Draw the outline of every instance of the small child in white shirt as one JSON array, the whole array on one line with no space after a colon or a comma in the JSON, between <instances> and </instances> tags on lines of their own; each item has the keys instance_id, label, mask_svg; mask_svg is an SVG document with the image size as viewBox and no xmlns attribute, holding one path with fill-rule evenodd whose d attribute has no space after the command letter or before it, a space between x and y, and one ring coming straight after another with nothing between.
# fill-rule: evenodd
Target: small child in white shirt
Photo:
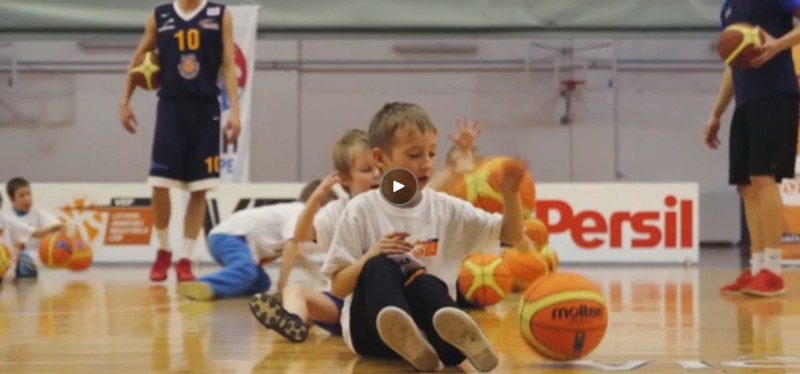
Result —
<instances>
[{"instance_id":1,"label":"small child in white shirt","mask_svg":"<svg viewBox=\"0 0 800 374\"><path fill-rule=\"evenodd\" d=\"M504 176L501 189L504 200L504 214L490 214L454 197L426 188L432 177L437 151L437 130L425 111L417 105L405 103L391 103L385 105L373 118L369 128L370 145L379 168L385 172L400 167L410 171L418 182L419 190L406 205L399 206L384 199L380 190L368 191L352 199L346 207L335 233L332 244L322 268L322 273L331 278L332 293L345 299L341 320L345 343L358 355L381 357L402 357L419 371L433 371L443 366L455 366L467 359L480 371L492 371L498 363L497 354L478 326L469 315L456 307L455 281L464 256L473 251L497 250L501 241L515 243L523 239L523 218L519 190L526 169L520 161L510 160L502 166Z\"/></svg>"},{"instance_id":2,"label":"small child in white shirt","mask_svg":"<svg viewBox=\"0 0 800 374\"><path fill-rule=\"evenodd\" d=\"M187 298L202 301L251 295L255 293L268 291L271 286L271 279L261 266L272 261L281 256L284 246L293 236L297 219L304 206L306 201L321 182L317 180L306 185L303 189L298 201L271 205L239 211L221 222L211 230L207 239L211 254L224 269L200 277L194 281L181 282L178 286L178 293Z\"/></svg>"},{"instance_id":3,"label":"small child in white shirt","mask_svg":"<svg viewBox=\"0 0 800 374\"><path fill-rule=\"evenodd\" d=\"M42 230L50 232L56 232L61 230L63 226L60 220L54 215L48 212L33 206L33 199L32 190L29 181L23 178L17 177L8 181L6 185L6 192L9 197L14 215L19 220L31 226L35 230ZM21 249L16 262L15 274L16 278L38 278L37 262L38 256L36 255L40 242L39 238L33 238L25 242L25 246Z\"/></svg>"}]
</instances>

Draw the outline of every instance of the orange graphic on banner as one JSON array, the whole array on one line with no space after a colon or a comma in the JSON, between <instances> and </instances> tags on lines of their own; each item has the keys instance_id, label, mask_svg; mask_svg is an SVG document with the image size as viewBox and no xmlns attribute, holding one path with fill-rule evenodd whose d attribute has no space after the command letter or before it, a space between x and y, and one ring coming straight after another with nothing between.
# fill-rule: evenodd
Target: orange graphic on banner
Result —
<instances>
[{"instance_id":1,"label":"orange graphic on banner","mask_svg":"<svg viewBox=\"0 0 800 374\"><path fill-rule=\"evenodd\" d=\"M124 208L102 208L109 213L105 239L105 245L149 245L154 216L151 207L126 207Z\"/></svg>"},{"instance_id":2,"label":"orange graphic on banner","mask_svg":"<svg viewBox=\"0 0 800 374\"><path fill-rule=\"evenodd\" d=\"M93 243L100 233L103 222L103 215L107 215L106 228L103 245L149 245L151 236L154 215L151 207L121 207L99 206L94 204L83 198L75 198L72 203L61 207L61 212L66 216L68 220L74 222L81 238L88 238L87 243Z\"/></svg>"}]
</instances>

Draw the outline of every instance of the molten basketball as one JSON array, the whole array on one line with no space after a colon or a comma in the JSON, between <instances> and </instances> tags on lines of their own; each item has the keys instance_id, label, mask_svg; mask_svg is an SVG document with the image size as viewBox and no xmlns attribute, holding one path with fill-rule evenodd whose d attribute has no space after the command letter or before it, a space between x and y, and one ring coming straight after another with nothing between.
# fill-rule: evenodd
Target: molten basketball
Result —
<instances>
[{"instance_id":1,"label":"molten basketball","mask_svg":"<svg viewBox=\"0 0 800 374\"><path fill-rule=\"evenodd\" d=\"M752 60L760 54L756 47L761 46L766 40L764 33L759 27L746 23L735 23L725 28L722 32L719 37L717 48L720 58L729 66L741 68L752 68Z\"/></svg>"},{"instance_id":2,"label":"molten basketball","mask_svg":"<svg viewBox=\"0 0 800 374\"><path fill-rule=\"evenodd\" d=\"M474 304L481 306L488 306L493 305L499 302L511 291L512 283L512 278L510 270L504 262L502 258L494 254L471 254L466 257L462 264L458 279L459 292L463 295L465 299Z\"/></svg>"},{"instance_id":3,"label":"molten basketball","mask_svg":"<svg viewBox=\"0 0 800 374\"><path fill-rule=\"evenodd\" d=\"M548 242L548 231L546 225L539 219L532 218L525 220L524 225L524 231L528 238L535 244L537 248L543 248Z\"/></svg>"},{"instance_id":4,"label":"molten basketball","mask_svg":"<svg viewBox=\"0 0 800 374\"><path fill-rule=\"evenodd\" d=\"M546 260L542 253L535 250L524 252L514 248L508 248L503 253L502 257L510 270L514 285L515 290L524 290L533 282L540 277L549 273L550 269Z\"/></svg>"},{"instance_id":5,"label":"molten basketball","mask_svg":"<svg viewBox=\"0 0 800 374\"><path fill-rule=\"evenodd\" d=\"M7 247L0 243L0 281L3 278L11 266L11 254Z\"/></svg>"},{"instance_id":6,"label":"molten basketball","mask_svg":"<svg viewBox=\"0 0 800 374\"><path fill-rule=\"evenodd\" d=\"M606 332L608 321L608 313L605 298L597 285L579 274L562 272L544 276L532 284L522 295L518 310L522 337L531 348L543 357L559 361L579 359L589 354L600 344Z\"/></svg>"},{"instance_id":7,"label":"molten basketball","mask_svg":"<svg viewBox=\"0 0 800 374\"><path fill-rule=\"evenodd\" d=\"M520 162L508 157L492 157L478 162L474 170L463 177L452 185L445 188L445 192L470 202L475 206L489 212L503 213L503 201L501 189L504 171L509 164ZM529 217L535 208L535 186L533 178L529 171L525 171L520 192L523 208L523 217Z\"/></svg>"},{"instance_id":8,"label":"molten basketball","mask_svg":"<svg viewBox=\"0 0 800 374\"><path fill-rule=\"evenodd\" d=\"M91 249L84 241L77 237L73 238L74 246L73 251L68 261L67 266L70 270L77 271L82 271L87 269L91 266L93 259L93 254Z\"/></svg>"},{"instance_id":9,"label":"molten basketball","mask_svg":"<svg viewBox=\"0 0 800 374\"><path fill-rule=\"evenodd\" d=\"M158 89L160 86L160 75L159 56L157 52L153 51L149 51L135 59L131 71L131 75L132 83L137 87L150 91Z\"/></svg>"},{"instance_id":10,"label":"molten basketball","mask_svg":"<svg viewBox=\"0 0 800 374\"><path fill-rule=\"evenodd\" d=\"M73 252L74 244L72 238L62 233L54 233L56 234L51 234L41 240L39 248L39 254L41 262L46 266L52 268L62 268L66 266Z\"/></svg>"}]
</instances>

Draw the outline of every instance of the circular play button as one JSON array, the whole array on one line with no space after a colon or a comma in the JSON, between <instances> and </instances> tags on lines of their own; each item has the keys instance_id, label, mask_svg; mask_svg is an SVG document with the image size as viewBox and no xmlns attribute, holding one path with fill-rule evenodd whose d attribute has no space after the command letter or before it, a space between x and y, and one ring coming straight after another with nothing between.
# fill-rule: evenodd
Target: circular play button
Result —
<instances>
[{"instance_id":1,"label":"circular play button","mask_svg":"<svg viewBox=\"0 0 800 374\"><path fill-rule=\"evenodd\" d=\"M398 167L389 170L383 175L380 186L381 193L384 199L391 204L400 206L406 204L413 199L417 192L418 187L418 183L414 174L407 169Z\"/></svg>"}]
</instances>

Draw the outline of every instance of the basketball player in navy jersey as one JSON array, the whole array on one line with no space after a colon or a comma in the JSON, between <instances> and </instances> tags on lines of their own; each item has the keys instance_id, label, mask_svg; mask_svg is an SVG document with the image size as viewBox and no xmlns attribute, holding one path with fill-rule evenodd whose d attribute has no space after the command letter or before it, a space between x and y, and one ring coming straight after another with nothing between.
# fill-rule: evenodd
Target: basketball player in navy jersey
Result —
<instances>
[{"instance_id":1,"label":"basketball player in navy jersey","mask_svg":"<svg viewBox=\"0 0 800 374\"><path fill-rule=\"evenodd\" d=\"M234 56L233 23L231 14L224 5L201 0L178 0L156 7L147 21L145 31L129 67L129 72L136 58L157 47L160 59L160 86L155 130L148 182L153 188L152 204L155 214L155 225L160 247L149 277L154 281L164 281L172 261L172 252L169 244L168 229L171 212L169 189L179 188L191 192L185 216L183 250L176 267L178 281L194 280L190 260L205 214L205 192L219 185L220 135L220 113L218 77L222 72L226 92L231 106L231 114L225 128L227 142L236 142L240 129L238 90ZM128 72L120 105L120 119L124 129L133 135L139 126L128 104L134 88Z\"/></svg>"},{"instance_id":2,"label":"basketball player in navy jersey","mask_svg":"<svg viewBox=\"0 0 800 374\"><path fill-rule=\"evenodd\" d=\"M730 132L729 159L729 183L737 186L744 202L745 214L751 241L751 267L730 284L721 288L723 294L742 293L759 296L773 296L785 293L784 281L781 275L782 202L778 185L782 178L794 178L798 127L798 86L790 48L800 42L800 29L793 26L794 17L800 17L800 0L725 0L721 16L722 28L735 23L746 22L757 26L767 34L767 40L760 48L760 54L753 62L754 68L727 67L724 74L718 96L705 130L705 143L712 148L717 148L720 143L717 135L720 127L720 118L731 101L735 96L735 105Z\"/></svg>"}]
</instances>

